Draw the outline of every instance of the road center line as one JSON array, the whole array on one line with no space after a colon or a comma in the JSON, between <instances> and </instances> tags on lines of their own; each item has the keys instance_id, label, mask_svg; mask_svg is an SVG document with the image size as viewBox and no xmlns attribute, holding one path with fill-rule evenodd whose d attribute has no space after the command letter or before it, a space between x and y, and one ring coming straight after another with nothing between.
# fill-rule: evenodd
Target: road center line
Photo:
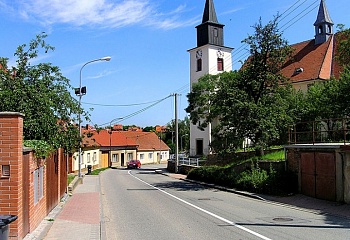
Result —
<instances>
[{"instance_id":1,"label":"road center line","mask_svg":"<svg viewBox=\"0 0 350 240\"><path fill-rule=\"evenodd\" d=\"M149 186L181 202L198 210L207 214L224 222L228 224L238 228L242 230L258 237L265 240L272 240L269 238L264 236L245 227L238 225L233 222L228 220L213 213L197 206L180 198L165 191L148 183L141 179L133 175L129 169L128 174L131 176Z\"/></svg>"}]
</instances>

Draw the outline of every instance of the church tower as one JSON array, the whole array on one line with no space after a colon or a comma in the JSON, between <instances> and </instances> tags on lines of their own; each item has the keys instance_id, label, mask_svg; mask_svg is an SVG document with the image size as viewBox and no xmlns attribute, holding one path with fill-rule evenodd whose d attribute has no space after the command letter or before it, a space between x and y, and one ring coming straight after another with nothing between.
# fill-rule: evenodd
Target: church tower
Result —
<instances>
[{"instance_id":1,"label":"church tower","mask_svg":"<svg viewBox=\"0 0 350 240\"><path fill-rule=\"evenodd\" d=\"M317 18L314 24L315 28L315 45L317 45L326 42L333 33L333 26L334 24L330 17L329 13L324 0L321 0L318 12Z\"/></svg>"},{"instance_id":2,"label":"church tower","mask_svg":"<svg viewBox=\"0 0 350 240\"><path fill-rule=\"evenodd\" d=\"M197 47L189 50L190 56L190 80L191 90L193 83L197 82L199 78L207 74L215 75L223 72L224 71L232 71L232 57L231 53L234 48L226 47L224 45L224 30L223 32L224 25L218 22L213 0L206 0L202 21L202 23L196 27L197 31ZM211 146L211 124L209 124L207 128L203 130L198 129L198 125L190 124L190 156L199 156L211 154L210 144Z\"/></svg>"}]
</instances>

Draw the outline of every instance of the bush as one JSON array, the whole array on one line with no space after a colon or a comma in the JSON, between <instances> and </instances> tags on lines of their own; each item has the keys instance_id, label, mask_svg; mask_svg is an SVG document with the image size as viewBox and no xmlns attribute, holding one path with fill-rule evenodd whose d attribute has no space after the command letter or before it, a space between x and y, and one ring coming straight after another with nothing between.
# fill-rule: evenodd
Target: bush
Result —
<instances>
[{"instance_id":1,"label":"bush","mask_svg":"<svg viewBox=\"0 0 350 240\"><path fill-rule=\"evenodd\" d=\"M269 175L268 175L267 171L263 170L259 168L258 163L256 163L256 168L252 162L251 169L252 170L245 171L240 174L238 179L237 182L238 187L242 188L242 189L256 192L261 193L267 184L269 179Z\"/></svg>"},{"instance_id":2,"label":"bush","mask_svg":"<svg viewBox=\"0 0 350 240\"><path fill-rule=\"evenodd\" d=\"M251 168L239 174L233 170L236 164L227 165L223 167L219 166L205 166L191 170L186 178L190 179L215 184L222 186L259 193L281 195L292 193L297 191L297 176L294 174L286 172L276 172L271 165L268 171L260 168L257 161L252 161Z\"/></svg>"},{"instance_id":3,"label":"bush","mask_svg":"<svg viewBox=\"0 0 350 240\"><path fill-rule=\"evenodd\" d=\"M187 176L188 179L190 179L204 182L217 184L222 186L233 187L235 184L236 179L236 175L233 169L228 167L210 166L205 166L191 170Z\"/></svg>"}]
</instances>

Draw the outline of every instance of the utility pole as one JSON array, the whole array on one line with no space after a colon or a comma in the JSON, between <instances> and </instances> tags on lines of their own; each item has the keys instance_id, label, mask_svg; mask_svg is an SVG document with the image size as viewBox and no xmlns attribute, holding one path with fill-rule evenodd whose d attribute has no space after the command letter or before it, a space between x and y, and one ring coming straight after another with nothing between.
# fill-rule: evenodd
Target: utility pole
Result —
<instances>
[{"instance_id":1,"label":"utility pole","mask_svg":"<svg viewBox=\"0 0 350 240\"><path fill-rule=\"evenodd\" d=\"M178 167L179 163L178 154L179 139L178 138L179 134L178 133L178 117L177 100L178 94L176 93L174 94L175 98L175 173L178 173Z\"/></svg>"}]
</instances>

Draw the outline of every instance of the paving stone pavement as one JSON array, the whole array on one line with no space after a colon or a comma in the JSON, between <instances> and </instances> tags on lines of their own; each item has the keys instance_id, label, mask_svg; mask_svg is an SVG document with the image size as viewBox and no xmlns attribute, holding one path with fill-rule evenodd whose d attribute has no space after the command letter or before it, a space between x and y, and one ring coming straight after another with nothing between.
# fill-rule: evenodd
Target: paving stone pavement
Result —
<instances>
[{"instance_id":1,"label":"paving stone pavement","mask_svg":"<svg viewBox=\"0 0 350 240\"><path fill-rule=\"evenodd\" d=\"M101 213L100 198L100 189L99 176L90 175L86 175L83 180L83 184L79 184L74 191L74 194L65 201L60 203L40 224L34 231L26 236L23 240L39 240L43 239L48 240L72 239L87 240L100 240L101 236L100 213Z\"/></svg>"}]
</instances>

